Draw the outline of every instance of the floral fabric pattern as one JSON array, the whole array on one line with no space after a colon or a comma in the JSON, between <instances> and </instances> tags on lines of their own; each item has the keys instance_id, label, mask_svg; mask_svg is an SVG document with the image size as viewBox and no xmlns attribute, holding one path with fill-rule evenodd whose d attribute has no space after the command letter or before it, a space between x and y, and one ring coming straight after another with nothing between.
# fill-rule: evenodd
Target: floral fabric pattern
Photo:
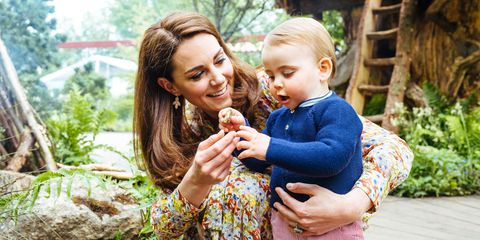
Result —
<instances>
[{"instance_id":1,"label":"floral fabric pattern","mask_svg":"<svg viewBox=\"0 0 480 240\"><path fill-rule=\"evenodd\" d=\"M233 159L231 169L231 174L222 182L213 186L206 200L197 208L191 204L176 189L171 193L161 192L158 201L151 206L151 222L159 239L272 239L270 221L269 194L269 175L251 172L237 159ZM203 213L203 219L199 220Z\"/></svg>"},{"instance_id":2,"label":"floral fabric pattern","mask_svg":"<svg viewBox=\"0 0 480 240\"><path fill-rule=\"evenodd\" d=\"M213 186L208 196L198 208L189 203L177 189L172 192L160 190L158 200L151 206L151 219L152 225L159 239L272 239L270 221L269 202L269 175L251 172L237 159L233 159L231 167L231 174L222 182ZM369 212L373 213L392 189L399 185L408 176L413 160L413 154L406 143L399 137L360 116L363 124L362 140L363 150L363 174L354 186L363 190L371 200L374 207ZM262 97L257 105L257 109L255 113L257 124L252 127L262 130L266 121L268 113L279 107L277 102L271 95L268 88L268 77L261 69L257 75L261 85ZM216 125L209 125L204 122L198 123L195 116L187 116L192 127L198 129L202 134L215 133ZM194 115L199 114L198 109L187 112ZM364 221L369 218L369 214L365 214ZM205 135L203 140L210 136Z\"/></svg>"}]
</instances>

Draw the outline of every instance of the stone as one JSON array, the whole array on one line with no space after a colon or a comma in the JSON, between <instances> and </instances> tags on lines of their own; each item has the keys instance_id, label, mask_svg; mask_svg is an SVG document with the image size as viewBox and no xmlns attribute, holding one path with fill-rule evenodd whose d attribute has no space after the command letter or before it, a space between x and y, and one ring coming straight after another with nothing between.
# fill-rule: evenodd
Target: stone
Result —
<instances>
[{"instance_id":1,"label":"stone","mask_svg":"<svg viewBox=\"0 0 480 240\"><path fill-rule=\"evenodd\" d=\"M143 225L140 207L127 191L111 183L101 184L97 178L89 178L91 182L87 185L86 177L82 175L75 175L71 188L71 196L67 197L67 187L70 183L69 179L63 179L61 183L61 193L57 196L58 179L50 180L50 194L46 192L47 187L43 186L31 211L23 209L16 222L11 218L0 222L0 239L112 239L119 235L123 239L135 239ZM1 180L5 171L1 171L0 178Z\"/></svg>"}]
</instances>

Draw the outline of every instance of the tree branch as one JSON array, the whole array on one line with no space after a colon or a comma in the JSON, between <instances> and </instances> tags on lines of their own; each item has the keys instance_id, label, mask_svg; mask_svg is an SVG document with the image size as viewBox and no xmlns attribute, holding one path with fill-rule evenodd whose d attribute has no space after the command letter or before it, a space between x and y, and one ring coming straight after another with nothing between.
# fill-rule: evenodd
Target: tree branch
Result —
<instances>
[{"instance_id":1,"label":"tree branch","mask_svg":"<svg viewBox=\"0 0 480 240\"><path fill-rule=\"evenodd\" d=\"M464 58L460 57L456 58L452 67L452 72L448 80L447 85L447 89L449 89L453 90L453 96L456 96L461 86L465 79L465 76L466 72L472 68L470 67L480 61L480 50L478 50L473 53L467 57Z\"/></svg>"},{"instance_id":2,"label":"tree branch","mask_svg":"<svg viewBox=\"0 0 480 240\"><path fill-rule=\"evenodd\" d=\"M47 169L53 171L57 170L55 162L46 142L45 136L41 133L40 128L34 117L33 112L33 108L29 103L25 94L25 93L20 84L13 64L9 56L6 48L2 40L0 38L0 63L5 69L7 76L5 80L9 82L16 96L16 98L20 104L20 108L23 115L26 120L28 125L32 130L37 142L39 143L42 153L47 165Z\"/></svg>"},{"instance_id":3,"label":"tree branch","mask_svg":"<svg viewBox=\"0 0 480 240\"><path fill-rule=\"evenodd\" d=\"M18 148L17 151L14 156L9 162L5 170L8 170L18 172L25 164L30 153L30 147L33 143L33 139L29 130L25 130L22 134L21 139L21 143Z\"/></svg>"}]
</instances>

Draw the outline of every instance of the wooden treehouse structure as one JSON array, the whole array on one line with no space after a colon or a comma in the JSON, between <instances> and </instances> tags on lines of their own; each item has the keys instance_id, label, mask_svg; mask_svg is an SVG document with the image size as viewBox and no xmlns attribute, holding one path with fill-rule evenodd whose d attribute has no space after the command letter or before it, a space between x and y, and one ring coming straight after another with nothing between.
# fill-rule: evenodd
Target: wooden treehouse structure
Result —
<instances>
[{"instance_id":1,"label":"wooden treehouse structure","mask_svg":"<svg viewBox=\"0 0 480 240\"><path fill-rule=\"evenodd\" d=\"M355 16L355 8L359 13L357 17L349 16L353 23L351 27L352 37L351 42L346 38L347 44L354 45L356 50L353 62L353 68L345 95L345 99L354 107L358 114L363 115L366 100L374 94L386 94L385 108L382 114L365 116L368 119L381 125L385 128L396 132L398 130L392 123L394 104L403 101L409 76L410 64L411 22L410 22L413 6L413 0L395 1L370 0L362 1L347 1L343 0L331 1L277 1L277 4L286 9L290 14L297 15L311 14L317 19L321 20L323 10L343 10ZM382 51L382 45L390 47L390 51Z\"/></svg>"},{"instance_id":2,"label":"wooden treehouse structure","mask_svg":"<svg viewBox=\"0 0 480 240\"><path fill-rule=\"evenodd\" d=\"M382 5L382 0L367 0L364 6L361 20L359 24L357 40L357 50L355 58L355 63L351 79L345 96L347 101L352 104L358 113L362 115L365 102L365 97L372 94L379 93L387 94L384 113L376 116L365 116L375 122L381 122L383 127L390 130L397 131L396 127L392 123L394 104L403 102L410 68L409 46L411 35L410 31L411 25L408 21L408 17L412 12L411 0L405 0L393 5ZM392 66L393 68L389 78L389 82L381 84L370 79L370 68L381 68L386 66ZM375 45L380 40L390 40L395 41L395 50L393 56L376 56L375 51ZM378 20L382 19L382 15L387 15L390 14L399 14L398 26L388 29L378 29L376 24Z\"/></svg>"}]
</instances>

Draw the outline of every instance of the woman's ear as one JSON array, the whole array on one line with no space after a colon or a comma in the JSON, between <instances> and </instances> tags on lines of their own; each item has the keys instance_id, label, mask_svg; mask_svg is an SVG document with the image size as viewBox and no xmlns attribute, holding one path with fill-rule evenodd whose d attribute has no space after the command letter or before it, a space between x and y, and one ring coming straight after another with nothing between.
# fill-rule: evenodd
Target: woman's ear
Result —
<instances>
[{"instance_id":1,"label":"woman's ear","mask_svg":"<svg viewBox=\"0 0 480 240\"><path fill-rule=\"evenodd\" d=\"M331 76L333 68L333 63L331 59L327 57L326 57L319 59L317 66L318 64L318 67L320 74L321 81L327 81Z\"/></svg>"},{"instance_id":2,"label":"woman's ear","mask_svg":"<svg viewBox=\"0 0 480 240\"><path fill-rule=\"evenodd\" d=\"M157 80L157 84L164 89L173 95L177 96L180 95L178 89L174 86L172 82L163 77L159 77Z\"/></svg>"}]
</instances>

